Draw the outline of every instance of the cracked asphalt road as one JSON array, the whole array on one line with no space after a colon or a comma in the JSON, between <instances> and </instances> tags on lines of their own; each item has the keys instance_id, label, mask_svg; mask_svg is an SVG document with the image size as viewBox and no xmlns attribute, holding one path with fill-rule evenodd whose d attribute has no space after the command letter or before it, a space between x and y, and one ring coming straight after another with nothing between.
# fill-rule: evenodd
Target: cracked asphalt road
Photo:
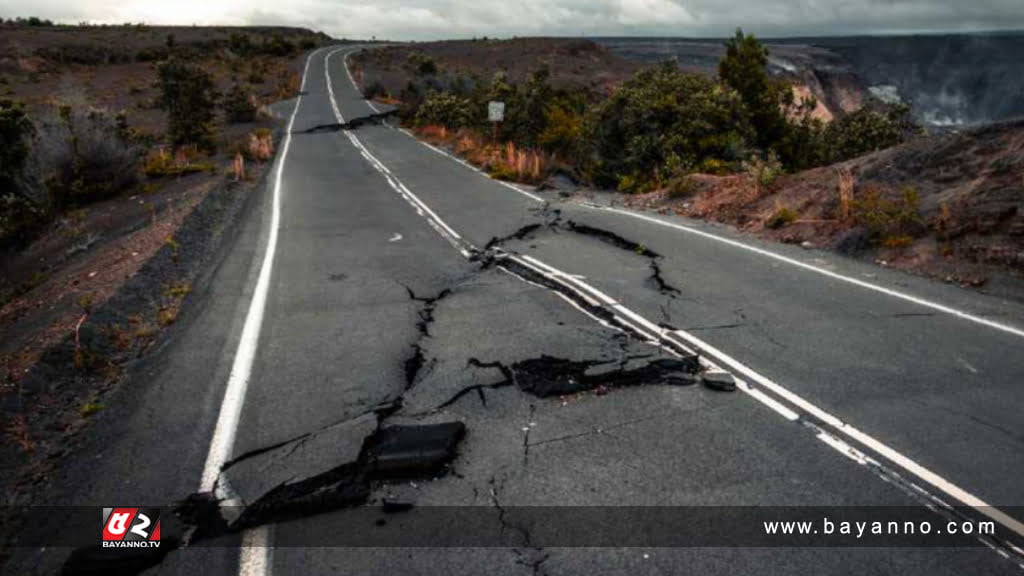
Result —
<instances>
[{"instance_id":1,"label":"cracked asphalt road","mask_svg":"<svg viewBox=\"0 0 1024 576\"><path fill-rule=\"evenodd\" d=\"M218 481L236 500L239 523L206 540L222 546L192 546L172 553L148 573L239 573L239 530L268 525L271 548L242 552L264 564L259 574L545 574L778 573L1020 574L1019 558L1004 558L989 548L543 548L510 519L516 506L914 506L951 497L868 444L853 444L871 459L858 461L820 439L839 437L823 418L791 402L793 422L750 393L724 392L701 382L707 363L666 339L682 329L989 504L1011 507L1023 505L1022 337L802 269L734 246L588 204L567 202L491 180L385 124L353 86L344 67L344 51L312 54L282 176L279 236L262 327L232 451ZM68 470L54 501L90 505L171 503L196 491L267 237L273 191L259 199L175 338L132 375L139 387L117 399ZM398 539L409 529L400 519L408 507L479 507L479 533L499 532L510 544L500 548L340 547L324 536L346 530ZM1024 305L812 252L773 244L770 251L1012 326L1024 326ZM25 573L53 573L67 554L32 550L20 560ZM759 242L689 221L678 223L762 248ZM383 506L386 518L362 513L367 505ZM617 308L618 304L653 324L658 332ZM456 536L470 528L457 524L443 528Z\"/></svg>"}]
</instances>

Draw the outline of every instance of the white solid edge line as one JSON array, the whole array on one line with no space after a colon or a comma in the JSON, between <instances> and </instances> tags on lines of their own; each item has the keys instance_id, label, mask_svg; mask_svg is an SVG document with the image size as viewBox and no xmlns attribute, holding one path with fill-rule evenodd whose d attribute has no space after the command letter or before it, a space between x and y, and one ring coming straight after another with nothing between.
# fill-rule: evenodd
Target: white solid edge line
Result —
<instances>
[{"instance_id":1,"label":"white solid edge line","mask_svg":"<svg viewBox=\"0 0 1024 576\"><path fill-rule=\"evenodd\" d=\"M275 174L269 235L257 282L246 316L203 471L199 492L211 492L216 485L221 469L233 452L237 428L251 375L264 315L276 249L280 222L280 201L283 172L291 141L291 134L305 88L310 60L318 51L308 54L304 66L300 91L289 119ZM240 576L265 576L271 572L271 527L263 526L244 531L238 560Z\"/></svg>"},{"instance_id":2,"label":"white solid edge line","mask_svg":"<svg viewBox=\"0 0 1024 576\"><path fill-rule=\"evenodd\" d=\"M622 209L611 207L599 207L587 206L592 208L635 218L696 235L777 260L837 280L851 284L925 307L987 327L1020 337L1024 337L1024 330L1005 324L997 322L935 302L838 273L767 250L680 224Z\"/></svg>"},{"instance_id":3,"label":"white solid edge line","mask_svg":"<svg viewBox=\"0 0 1024 576\"><path fill-rule=\"evenodd\" d=\"M673 334L683 339L690 345L702 351L730 369L740 374L808 413L839 432L867 447L896 465L958 501L999 522L1020 536L1024 536L1024 524L985 502L981 499L866 433L858 429L786 388L780 385L694 335L682 330L675 330Z\"/></svg>"},{"instance_id":4,"label":"white solid edge line","mask_svg":"<svg viewBox=\"0 0 1024 576\"><path fill-rule=\"evenodd\" d=\"M671 334L683 339L689 345L709 356L719 363L753 381L851 439L872 450L894 464L963 504L992 519L1019 535L1024 537L1024 524L955 484L871 436L850 425L795 393L771 380L694 335L682 330L664 332L656 325L621 304L611 304L611 308L654 334ZM741 381L737 381L738 388L792 422L799 419L799 414L771 397ZM523 256L519 260L527 260L553 279L573 277L568 273L528 256ZM837 438L819 435L819 439L851 458L851 447ZM599 290L578 279L574 278L571 282L579 294L584 288L594 293L602 294Z\"/></svg>"},{"instance_id":5,"label":"white solid edge line","mask_svg":"<svg viewBox=\"0 0 1024 576\"><path fill-rule=\"evenodd\" d=\"M272 540L272 525L261 525L243 532L238 572L239 576L265 576L271 572L273 551Z\"/></svg>"},{"instance_id":6,"label":"white solid edge line","mask_svg":"<svg viewBox=\"0 0 1024 576\"><path fill-rule=\"evenodd\" d=\"M442 228L444 232L456 241L461 240L461 236L405 186L398 178L391 175L390 170L373 155L369 151L355 135L346 131L346 135L352 143L371 164L385 176L390 186L409 200L418 209L429 215L428 221L432 221ZM332 85L332 81L329 69L329 62L331 57L344 48L339 48L325 55L325 73L331 105L334 113L340 123L344 123L344 119L337 104ZM347 70L347 63L343 56L343 61Z\"/></svg>"},{"instance_id":7,"label":"white solid edge line","mask_svg":"<svg viewBox=\"0 0 1024 576\"><path fill-rule=\"evenodd\" d=\"M349 68L348 59L352 52L347 52L343 58L345 66L346 73L348 77L351 84L359 91L358 86L355 81L353 77ZM373 101L364 97L364 101L369 107L372 111L379 114L381 110L372 102Z\"/></svg>"},{"instance_id":8,"label":"white solid edge line","mask_svg":"<svg viewBox=\"0 0 1024 576\"><path fill-rule=\"evenodd\" d=\"M1024 524L867 434L847 424L793 392L779 385L693 335L681 330L670 332L679 337L783 398L854 440L868 447L897 465L951 497L998 522L1019 535L1024 536ZM691 228L619 209L602 208L613 212L642 219L702 236L783 261L803 268L971 320L1015 334L1024 336L1022 331L905 294L845 276L758 248ZM530 256L522 255L519 259L525 259L555 280L568 279L578 292L581 288L614 302L609 296L574 275L564 272ZM738 387L748 395L790 421L799 420L799 414L776 400L739 380ZM615 303L609 306L656 333L664 332L657 326L621 304ZM845 442L826 434L819 434L818 438L846 456L859 461L857 457L851 456L851 451L860 452ZM419 198L400 183L408 196L415 199L415 204L427 211L443 225L448 228ZM349 137L367 155L371 162L386 168L362 146L354 136ZM332 92L332 104L338 113ZM436 150L449 158L447 152Z\"/></svg>"},{"instance_id":9,"label":"white solid edge line","mask_svg":"<svg viewBox=\"0 0 1024 576\"><path fill-rule=\"evenodd\" d=\"M268 238L258 278L246 316L207 456L200 485L200 492L212 491L224 463L230 458L234 445L237 428L249 381L256 352L268 294L280 223L280 201L283 171L290 146L293 125L302 100L301 90L304 92L309 63L314 53L307 56L303 73L302 84L287 126L280 157L277 163L273 189L271 220Z\"/></svg>"},{"instance_id":10,"label":"white solid edge line","mask_svg":"<svg viewBox=\"0 0 1024 576\"><path fill-rule=\"evenodd\" d=\"M399 128L399 131L432 150L462 165L496 183L519 193L539 203L545 203L544 199L508 182L494 178L484 172L466 161L455 156L437 147L418 138L408 130ZM354 80L348 67L348 55L352 52L348 52L343 59L346 73L352 86L359 92L359 89ZM364 100L372 110L379 113L379 109L369 100L364 98Z\"/></svg>"},{"instance_id":11,"label":"white solid edge line","mask_svg":"<svg viewBox=\"0 0 1024 576\"><path fill-rule=\"evenodd\" d=\"M345 48L338 48L327 53L324 58L325 78L326 78L328 95L332 106L332 110L338 122L344 124L345 120L341 113L336 101L329 71L329 61L332 56Z\"/></svg>"}]
</instances>

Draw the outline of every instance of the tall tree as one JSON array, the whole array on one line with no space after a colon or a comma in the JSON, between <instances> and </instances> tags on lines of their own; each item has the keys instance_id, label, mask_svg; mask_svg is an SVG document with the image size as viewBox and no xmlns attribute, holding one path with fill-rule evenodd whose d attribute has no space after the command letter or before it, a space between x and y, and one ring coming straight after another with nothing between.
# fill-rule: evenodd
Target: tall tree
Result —
<instances>
[{"instance_id":1,"label":"tall tree","mask_svg":"<svg viewBox=\"0 0 1024 576\"><path fill-rule=\"evenodd\" d=\"M769 50L752 35L745 35L741 29L737 29L735 36L726 43L726 54L719 64L718 72L721 80L735 90L740 96L748 112L752 124L756 132L756 143L762 148L767 149L772 148L785 137L788 122L783 109L792 104L792 94L785 83L772 80L767 72Z\"/></svg>"}]
</instances>

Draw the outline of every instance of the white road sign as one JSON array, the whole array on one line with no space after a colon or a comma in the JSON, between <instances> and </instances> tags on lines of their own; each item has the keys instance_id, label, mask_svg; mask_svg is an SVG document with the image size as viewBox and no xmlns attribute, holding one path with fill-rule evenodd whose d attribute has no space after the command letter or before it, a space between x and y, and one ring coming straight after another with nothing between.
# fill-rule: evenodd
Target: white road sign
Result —
<instances>
[{"instance_id":1,"label":"white road sign","mask_svg":"<svg viewBox=\"0 0 1024 576\"><path fill-rule=\"evenodd\" d=\"M490 122L499 122L503 121L504 117L505 103L497 101L490 101L488 108L488 117Z\"/></svg>"}]
</instances>

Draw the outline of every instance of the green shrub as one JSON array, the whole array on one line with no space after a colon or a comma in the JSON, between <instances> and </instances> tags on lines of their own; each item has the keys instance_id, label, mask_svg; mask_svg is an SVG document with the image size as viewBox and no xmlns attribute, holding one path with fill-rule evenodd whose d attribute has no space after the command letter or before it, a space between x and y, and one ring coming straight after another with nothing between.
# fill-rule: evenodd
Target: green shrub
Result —
<instances>
[{"instance_id":1,"label":"green shrub","mask_svg":"<svg viewBox=\"0 0 1024 576\"><path fill-rule=\"evenodd\" d=\"M25 196L13 190L0 191L0 248L6 248L25 244L35 237L47 219L44 209L31 201Z\"/></svg>"},{"instance_id":2,"label":"green shrub","mask_svg":"<svg viewBox=\"0 0 1024 576\"><path fill-rule=\"evenodd\" d=\"M44 220L43 209L27 195L23 185L23 173L29 154L28 139L32 130L31 124L21 105L8 100L0 100L0 249L24 243L31 239L37 232Z\"/></svg>"},{"instance_id":3,"label":"green shrub","mask_svg":"<svg viewBox=\"0 0 1024 576\"><path fill-rule=\"evenodd\" d=\"M589 110L584 120L582 160L586 172L598 186L613 186L638 191L655 186L697 166L713 164L717 167L727 167L742 160L740 156L753 132L738 94L730 88L705 77L681 72L673 61L643 70L628 81L612 96Z\"/></svg>"},{"instance_id":4,"label":"green shrub","mask_svg":"<svg viewBox=\"0 0 1024 576\"><path fill-rule=\"evenodd\" d=\"M136 53L135 58L137 62L151 62L162 61L169 57L170 51L165 47L161 46L159 47L149 47L141 49Z\"/></svg>"},{"instance_id":5,"label":"green shrub","mask_svg":"<svg viewBox=\"0 0 1024 576\"><path fill-rule=\"evenodd\" d=\"M552 103L554 92L548 82L550 74L547 67L541 67L533 72L521 86L509 87L507 94L494 100L504 100L506 104L505 119L502 127L505 137L514 141L521 146L536 147L540 136L547 127L547 112Z\"/></svg>"},{"instance_id":6,"label":"green shrub","mask_svg":"<svg viewBox=\"0 0 1024 576\"><path fill-rule=\"evenodd\" d=\"M187 64L175 59L171 59L159 65L157 85L160 94L158 103L168 114L168 137L174 146L194 144L207 148L213 148L213 124L217 95L211 76L199 67Z\"/></svg>"},{"instance_id":7,"label":"green shrub","mask_svg":"<svg viewBox=\"0 0 1024 576\"><path fill-rule=\"evenodd\" d=\"M764 157L755 154L750 160L743 162L743 168L751 177L759 187L764 188L770 187L784 172L783 166L774 152L770 152Z\"/></svg>"},{"instance_id":8,"label":"green shrub","mask_svg":"<svg viewBox=\"0 0 1024 576\"><path fill-rule=\"evenodd\" d=\"M903 242L895 239L916 236L923 229L923 222L919 213L920 198L917 189L912 187L905 187L901 190L898 198L893 198L879 187L867 187L851 205L853 217L856 223L866 229L874 242L889 245Z\"/></svg>"},{"instance_id":9,"label":"green shrub","mask_svg":"<svg viewBox=\"0 0 1024 576\"><path fill-rule=\"evenodd\" d=\"M134 59L134 55L129 53L125 49L110 45L88 44L62 44L40 48L35 52L41 57L65 64L102 65L124 63L129 63Z\"/></svg>"},{"instance_id":10,"label":"green shrub","mask_svg":"<svg viewBox=\"0 0 1024 576\"><path fill-rule=\"evenodd\" d=\"M765 227L771 229L778 229L789 225L797 219L797 213L789 208L781 207L774 212L764 223Z\"/></svg>"},{"instance_id":11,"label":"green shrub","mask_svg":"<svg viewBox=\"0 0 1024 576\"><path fill-rule=\"evenodd\" d=\"M419 51L413 51L408 54L407 59L408 64L417 76L425 76L436 75L438 71L438 67L436 61L430 56Z\"/></svg>"},{"instance_id":12,"label":"green shrub","mask_svg":"<svg viewBox=\"0 0 1024 576\"><path fill-rule=\"evenodd\" d=\"M260 53L272 56L285 57L290 56L297 52L296 45L279 34L275 34L268 40L265 39L260 48Z\"/></svg>"},{"instance_id":13,"label":"green shrub","mask_svg":"<svg viewBox=\"0 0 1024 576\"><path fill-rule=\"evenodd\" d=\"M695 191L695 184L689 175L684 175L673 178L669 181L667 189L667 194L669 198L675 199L688 197Z\"/></svg>"},{"instance_id":14,"label":"green shrub","mask_svg":"<svg viewBox=\"0 0 1024 576\"><path fill-rule=\"evenodd\" d=\"M430 92L419 108L414 119L417 125L440 125L452 129L456 129L468 126L472 123L473 106L469 100L449 93L439 92Z\"/></svg>"},{"instance_id":15,"label":"green shrub","mask_svg":"<svg viewBox=\"0 0 1024 576\"><path fill-rule=\"evenodd\" d=\"M228 93L223 103L226 120L230 123L245 123L252 122L256 119L258 110L257 104L251 94L240 85L236 83Z\"/></svg>"},{"instance_id":16,"label":"green shrub","mask_svg":"<svg viewBox=\"0 0 1024 576\"><path fill-rule=\"evenodd\" d=\"M137 182L140 150L126 139L124 119L101 109L83 109L79 106L62 105L55 116L45 118L37 124L36 158L53 210L58 211L113 197L133 187Z\"/></svg>"},{"instance_id":17,"label":"green shrub","mask_svg":"<svg viewBox=\"0 0 1024 576\"><path fill-rule=\"evenodd\" d=\"M901 105L885 105L876 102L865 106L855 112L846 115L828 125L823 134L826 158L829 163L842 161L902 143L908 135L916 132L917 128L911 118L909 106Z\"/></svg>"},{"instance_id":18,"label":"green shrub","mask_svg":"<svg viewBox=\"0 0 1024 576\"><path fill-rule=\"evenodd\" d=\"M550 152L567 156L573 156L578 146L583 127L583 114L567 103L561 101L557 101L548 107L545 113L545 127L538 137L538 143L541 147Z\"/></svg>"},{"instance_id":19,"label":"green shrub","mask_svg":"<svg viewBox=\"0 0 1024 576\"><path fill-rule=\"evenodd\" d=\"M21 105L9 100L0 100L0 189L6 190L13 187L20 175L29 151L26 140L31 129L31 125Z\"/></svg>"},{"instance_id":20,"label":"green shrub","mask_svg":"<svg viewBox=\"0 0 1024 576\"><path fill-rule=\"evenodd\" d=\"M726 43L726 54L719 63L718 72L722 82L734 89L742 100L746 112L755 132L755 140L760 147L766 150L773 147L782 140L786 132L787 122L785 111L787 105L792 103L792 93L788 85L770 78L767 72L769 50L752 35L745 35L741 30L737 30L735 36Z\"/></svg>"},{"instance_id":21,"label":"green shrub","mask_svg":"<svg viewBox=\"0 0 1024 576\"><path fill-rule=\"evenodd\" d=\"M237 55L250 55L253 51L253 46L249 36L246 34L238 32L234 32L229 35L228 46L231 51Z\"/></svg>"},{"instance_id":22,"label":"green shrub","mask_svg":"<svg viewBox=\"0 0 1024 576\"><path fill-rule=\"evenodd\" d=\"M366 89L364 91L364 97L369 100L379 97L387 97L388 95L387 91L380 81L375 80L367 85Z\"/></svg>"}]
</instances>

